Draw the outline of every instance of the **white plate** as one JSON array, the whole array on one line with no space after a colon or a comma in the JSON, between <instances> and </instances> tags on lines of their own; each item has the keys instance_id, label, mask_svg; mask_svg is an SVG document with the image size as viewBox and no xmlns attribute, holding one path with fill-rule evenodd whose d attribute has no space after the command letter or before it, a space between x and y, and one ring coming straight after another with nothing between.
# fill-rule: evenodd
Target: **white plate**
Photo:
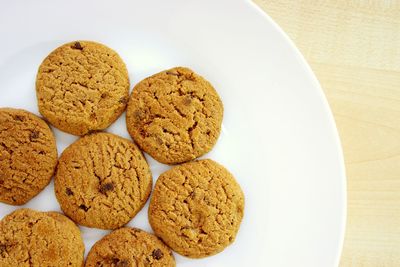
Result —
<instances>
[{"instance_id":1,"label":"white plate","mask_svg":"<svg viewBox=\"0 0 400 267\"><path fill-rule=\"evenodd\" d=\"M177 266L290 266L321 267L338 265L345 225L346 205L345 175L341 148L334 122L326 100L314 75L294 45L270 18L248 1L193 1L189 0L149 1L82 1L78 0L60 1L1 1L0 12L0 106L23 108L38 114L34 85L37 68L46 55L59 45L72 40L83 39L99 41L116 50L127 63L132 86L145 77L167 68L179 65L189 66L212 82L222 98L225 108L222 134L215 148L206 156L217 160L233 172L245 192L246 199L245 216L235 243L218 255L200 260L189 259L176 254ZM41 210L60 210L51 185L25 206ZM82 227L87 249L106 232ZM147 206L128 224L151 231L147 218ZM59 153L76 137L55 130ZM107 130L127 137L125 115ZM169 168L149 159L155 180L162 171ZM0 203L0 218L18 208Z\"/></svg>"}]
</instances>

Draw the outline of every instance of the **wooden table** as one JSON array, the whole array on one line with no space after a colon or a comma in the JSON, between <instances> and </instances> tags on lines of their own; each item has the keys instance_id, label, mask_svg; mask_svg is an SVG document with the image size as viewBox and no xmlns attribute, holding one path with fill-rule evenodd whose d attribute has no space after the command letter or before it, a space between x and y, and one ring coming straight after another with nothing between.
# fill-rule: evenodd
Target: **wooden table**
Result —
<instances>
[{"instance_id":1,"label":"wooden table","mask_svg":"<svg viewBox=\"0 0 400 267\"><path fill-rule=\"evenodd\" d=\"M348 182L348 211L347 228L340 266L369 266L373 267L390 266L400 266L400 0L377 0L373 1L353 0L280 0L276 1L264 0L253 0L273 18L294 41L313 69L323 88L334 114L344 150Z\"/></svg>"}]
</instances>

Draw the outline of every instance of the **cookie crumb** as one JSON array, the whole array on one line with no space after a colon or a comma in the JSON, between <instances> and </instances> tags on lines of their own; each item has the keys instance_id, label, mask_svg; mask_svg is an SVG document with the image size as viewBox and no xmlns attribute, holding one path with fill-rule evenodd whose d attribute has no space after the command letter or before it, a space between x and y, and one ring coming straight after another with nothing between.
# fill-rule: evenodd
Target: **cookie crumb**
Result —
<instances>
[{"instance_id":1,"label":"cookie crumb","mask_svg":"<svg viewBox=\"0 0 400 267\"><path fill-rule=\"evenodd\" d=\"M86 212L90 209L89 208L83 204L78 207Z\"/></svg>"},{"instance_id":2,"label":"cookie crumb","mask_svg":"<svg viewBox=\"0 0 400 267\"><path fill-rule=\"evenodd\" d=\"M113 258L112 261L113 264L117 267L125 267L129 266L129 260L122 260L117 258Z\"/></svg>"},{"instance_id":3,"label":"cookie crumb","mask_svg":"<svg viewBox=\"0 0 400 267\"><path fill-rule=\"evenodd\" d=\"M71 47L74 49L83 50L83 48L80 43L81 42L75 42L73 46Z\"/></svg>"},{"instance_id":4,"label":"cookie crumb","mask_svg":"<svg viewBox=\"0 0 400 267\"><path fill-rule=\"evenodd\" d=\"M191 104L192 100L193 99L189 96L186 96L183 101L183 104L187 106L189 106Z\"/></svg>"},{"instance_id":5,"label":"cookie crumb","mask_svg":"<svg viewBox=\"0 0 400 267\"><path fill-rule=\"evenodd\" d=\"M0 256L3 252L7 252L6 251L7 246L3 244L1 244L0 247Z\"/></svg>"},{"instance_id":6,"label":"cookie crumb","mask_svg":"<svg viewBox=\"0 0 400 267\"><path fill-rule=\"evenodd\" d=\"M24 117L19 115L16 115L15 118L15 120L22 121L20 122L24 121Z\"/></svg>"},{"instance_id":7,"label":"cookie crumb","mask_svg":"<svg viewBox=\"0 0 400 267\"><path fill-rule=\"evenodd\" d=\"M167 75L180 76L181 74L175 69L173 69L166 72Z\"/></svg>"},{"instance_id":8,"label":"cookie crumb","mask_svg":"<svg viewBox=\"0 0 400 267\"><path fill-rule=\"evenodd\" d=\"M30 137L30 141L34 141L35 139L39 138L39 132L35 131L33 131L32 133L31 131Z\"/></svg>"},{"instance_id":9,"label":"cookie crumb","mask_svg":"<svg viewBox=\"0 0 400 267\"><path fill-rule=\"evenodd\" d=\"M163 256L163 254L161 250L159 249L155 249L157 250L153 250L152 255L153 258L157 260L160 260Z\"/></svg>"},{"instance_id":10,"label":"cookie crumb","mask_svg":"<svg viewBox=\"0 0 400 267\"><path fill-rule=\"evenodd\" d=\"M106 192L114 190L115 187L113 183L108 183L101 185L99 191L101 192L99 193L105 194Z\"/></svg>"},{"instance_id":11,"label":"cookie crumb","mask_svg":"<svg viewBox=\"0 0 400 267\"><path fill-rule=\"evenodd\" d=\"M66 188L66 194L69 196L74 195L73 191L69 188Z\"/></svg>"},{"instance_id":12,"label":"cookie crumb","mask_svg":"<svg viewBox=\"0 0 400 267\"><path fill-rule=\"evenodd\" d=\"M119 103L124 104L126 104L128 102L128 98L126 97L122 97L119 99Z\"/></svg>"},{"instance_id":13,"label":"cookie crumb","mask_svg":"<svg viewBox=\"0 0 400 267\"><path fill-rule=\"evenodd\" d=\"M141 120L143 116L143 113L139 110L135 110L133 114L134 118L137 120Z\"/></svg>"}]
</instances>

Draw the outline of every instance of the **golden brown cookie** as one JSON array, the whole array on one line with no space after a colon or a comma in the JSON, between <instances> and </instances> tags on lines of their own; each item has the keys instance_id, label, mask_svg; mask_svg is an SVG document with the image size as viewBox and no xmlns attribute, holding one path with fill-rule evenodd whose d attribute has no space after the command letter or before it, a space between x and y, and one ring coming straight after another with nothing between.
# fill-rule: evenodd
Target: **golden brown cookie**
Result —
<instances>
[{"instance_id":1,"label":"golden brown cookie","mask_svg":"<svg viewBox=\"0 0 400 267\"><path fill-rule=\"evenodd\" d=\"M79 267L83 266L84 256L84 246L79 229L71 220L57 212L41 212L28 209L19 209L3 218L0 222L0 266L4 267L27 266L38 266L45 267L49 266L56 267L63 267L68 266L75 267Z\"/></svg>"},{"instance_id":2,"label":"golden brown cookie","mask_svg":"<svg viewBox=\"0 0 400 267\"><path fill-rule=\"evenodd\" d=\"M118 229L107 235L97 242L94 245L90 251L86 260L85 267L111 266L120 267L152 266L155 267L171 267L176 266L174 258L169 248L159 239L155 236L139 229L126 227Z\"/></svg>"},{"instance_id":3,"label":"golden brown cookie","mask_svg":"<svg viewBox=\"0 0 400 267\"><path fill-rule=\"evenodd\" d=\"M175 251L187 257L198 258L209 256L218 253L234 241L242 219L244 210L244 195L239 185L231 174L222 166L211 160L200 160L179 165L163 173L157 180L151 200L148 214L150 223L156 235Z\"/></svg>"},{"instance_id":4,"label":"golden brown cookie","mask_svg":"<svg viewBox=\"0 0 400 267\"><path fill-rule=\"evenodd\" d=\"M105 129L121 115L125 108L129 95L129 79L126 67L119 55L113 50L101 44L89 41L76 41L62 45L47 56L39 67L36 83L37 98L40 112L51 124L65 132L77 135L83 135L91 131Z\"/></svg>"},{"instance_id":5,"label":"golden brown cookie","mask_svg":"<svg viewBox=\"0 0 400 267\"><path fill-rule=\"evenodd\" d=\"M179 67L161 72L145 79L135 86L129 100L126 118L128 131L139 147L160 162L168 164L182 163L196 158L210 151L216 142L220 133L223 114L223 105L217 93L211 84L188 68Z\"/></svg>"},{"instance_id":6,"label":"golden brown cookie","mask_svg":"<svg viewBox=\"0 0 400 267\"><path fill-rule=\"evenodd\" d=\"M0 201L8 204L17 205L21 205L26 203L40 192L48 185L54 173L57 162L57 150L54 136L48 125L42 119L31 113L20 109L4 108L0 108Z\"/></svg>"},{"instance_id":7,"label":"golden brown cookie","mask_svg":"<svg viewBox=\"0 0 400 267\"><path fill-rule=\"evenodd\" d=\"M122 226L129 222L144 205L151 191L152 181L151 173L148 165L140 150L131 141L109 133L95 133L81 138L66 149L60 157L55 178L55 190L56 196L64 213L77 223L85 226L106 229L114 229Z\"/></svg>"}]
</instances>

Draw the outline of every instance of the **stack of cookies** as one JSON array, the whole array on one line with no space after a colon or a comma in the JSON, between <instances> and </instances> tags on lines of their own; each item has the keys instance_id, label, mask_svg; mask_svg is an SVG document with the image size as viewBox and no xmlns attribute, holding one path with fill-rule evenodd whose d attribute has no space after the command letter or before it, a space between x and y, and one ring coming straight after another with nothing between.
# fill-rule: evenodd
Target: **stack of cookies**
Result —
<instances>
[{"instance_id":1,"label":"stack of cookies","mask_svg":"<svg viewBox=\"0 0 400 267\"><path fill-rule=\"evenodd\" d=\"M101 44L88 41L76 41L62 46L53 51L42 63L37 74L36 89L39 110L45 120L31 113L20 109L0 108L0 201L12 205L23 205L38 194L55 176L55 194L64 214L53 212L43 212L26 209L19 209L0 220L0 266L109 266L176 266L171 250L191 258L200 258L213 255L221 251L234 241L243 216L244 206L244 195L239 185L229 171L211 159L195 160L213 148L220 134L223 115L223 106L220 98L211 84L188 68L178 67L160 72L139 82L129 97L130 84L125 63L115 51ZM80 232L76 224L94 228L114 230L93 245L84 264L84 247ZM44 120L61 130L81 137L57 156L56 142L52 131ZM151 195L148 217L154 234L135 228L125 226L143 207ZM110 133L103 132L126 110L127 129L134 142ZM142 151L162 163L173 166L158 177L152 193L153 181L149 166Z\"/></svg>"}]
</instances>

